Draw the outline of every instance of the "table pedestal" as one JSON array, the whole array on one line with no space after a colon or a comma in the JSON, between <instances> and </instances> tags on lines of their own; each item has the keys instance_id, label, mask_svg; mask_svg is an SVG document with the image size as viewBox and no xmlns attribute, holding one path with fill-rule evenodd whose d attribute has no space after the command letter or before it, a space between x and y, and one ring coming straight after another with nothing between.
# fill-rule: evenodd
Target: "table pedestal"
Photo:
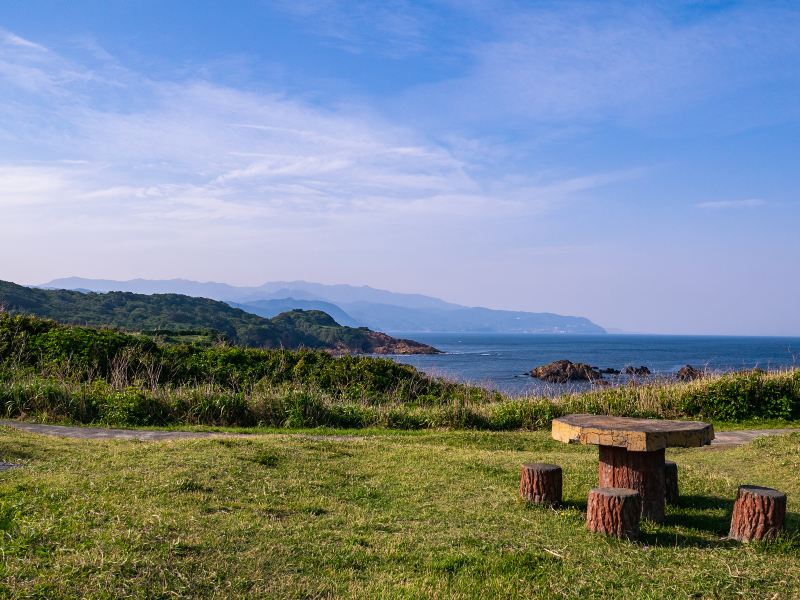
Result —
<instances>
[{"instance_id":1,"label":"table pedestal","mask_svg":"<svg viewBox=\"0 0 800 600\"><path fill-rule=\"evenodd\" d=\"M638 491L642 499L642 517L658 522L663 520L665 511L665 478L664 474L665 454L664 449L652 451L630 451L620 447L599 445L599 487L606 487L630 488Z\"/></svg>"}]
</instances>

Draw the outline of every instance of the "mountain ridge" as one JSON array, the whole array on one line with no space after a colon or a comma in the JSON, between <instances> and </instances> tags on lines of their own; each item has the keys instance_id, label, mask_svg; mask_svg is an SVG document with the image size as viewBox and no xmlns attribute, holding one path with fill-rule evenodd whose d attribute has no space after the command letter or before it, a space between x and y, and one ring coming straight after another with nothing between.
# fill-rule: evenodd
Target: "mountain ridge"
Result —
<instances>
[{"instance_id":1,"label":"mountain ridge","mask_svg":"<svg viewBox=\"0 0 800 600\"><path fill-rule=\"evenodd\" d=\"M217 282L200 282L184 279L157 280L137 279L122 281L71 277L53 280L39 287L80 288L101 292L115 290L142 293L163 293L168 291L211 298L250 307L245 309L260 315L252 306L260 302L274 300L295 300L298 309L305 302L325 302L333 304L357 323L381 331L494 332L544 334L548 333L579 334L605 334L606 330L585 317L572 316L546 312L512 311L464 306L421 294L396 293L367 286L354 286L346 284L329 285L297 280L268 282L258 286L245 286L239 287Z\"/></svg>"}]
</instances>

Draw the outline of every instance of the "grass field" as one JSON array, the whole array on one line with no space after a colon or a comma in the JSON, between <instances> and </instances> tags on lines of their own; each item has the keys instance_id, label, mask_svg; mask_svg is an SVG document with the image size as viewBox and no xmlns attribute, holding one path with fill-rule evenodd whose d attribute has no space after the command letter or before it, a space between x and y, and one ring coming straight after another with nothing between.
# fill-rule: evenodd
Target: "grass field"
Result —
<instances>
[{"instance_id":1,"label":"grass field","mask_svg":"<svg viewBox=\"0 0 800 600\"><path fill-rule=\"evenodd\" d=\"M644 524L642 541L633 544L589 534L584 528L586 492L596 483L597 449L556 443L544 432L413 432L326 438L285 434L154 443L75 440L39 436L0 428L0 460L23 464L0 474L0 528L3 534L0 596L55 598L285 597L530 598L800 598L800 435L761 439L740 448L667 450L680 467L682 504L670 508L664 525ZM776 542L743 546L724 540L736 486L742 482L778 487L789 495L789 532ZM557 510L526 506L517 496L519 464L534 459L563 465L565 506Z\"/></svg>"}]
</instances>

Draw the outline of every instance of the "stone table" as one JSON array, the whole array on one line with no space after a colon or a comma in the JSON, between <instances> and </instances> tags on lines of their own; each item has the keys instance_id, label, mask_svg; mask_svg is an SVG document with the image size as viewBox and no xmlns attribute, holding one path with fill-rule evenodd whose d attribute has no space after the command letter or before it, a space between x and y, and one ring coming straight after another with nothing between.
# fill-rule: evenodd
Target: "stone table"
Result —
<instances>
[{"instance_id":1,"label":"stone table","mask_svg":"<svg viewBox=\"0 0 800 600\"><path fill-rule=\"evenodd\" d=\"M552 438L567 443L594 444L599 446L599 487L632 488L640 492L642 499L642 517L655 521L663 521L665 508L665 447L697 447L709 444L714 438L713 425L697 422L575 414L554 419L552 423Z\"/></svg>"}]
</instances>

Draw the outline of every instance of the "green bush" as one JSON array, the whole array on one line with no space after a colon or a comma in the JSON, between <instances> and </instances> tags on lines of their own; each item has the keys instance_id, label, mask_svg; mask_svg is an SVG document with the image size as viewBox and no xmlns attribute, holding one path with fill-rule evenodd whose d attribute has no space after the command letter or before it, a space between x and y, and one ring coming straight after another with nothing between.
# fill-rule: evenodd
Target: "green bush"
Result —
<instances>
[{"instance_id":1,"label":"green bush","mask_svg":"<svg viewBox=\"0 0 800 600\"><path fill-rule=\"evenodd\" d=\"M316 396L307 392L300 392L296 393L291 393L287 400L287 417L284 423L285 427L292 427L297 428L322 426L331 424L330 414L322 401Z\"/></svg>"},{"instance_id":2,"label":"green bush","mask_svg":"<svg viewBox=\"0 0 800 600\"><path fill-rule=\"evenodd\" d=\"M318 390L339 399L378 405L396 402L420 402L424 404L444 404L455 398L467 398L471 401L485 401L492 396L487 391L429 377L411 367L387 359L363 356L332 356L325 351L305 350L266 350L219 345L211 347L187 344L167 345L157 343L145 336L137 336L109 330L65 326L31 317L0 313L0 372L19 374L26 369L32 373L80 382L104 380L119 388L129 386L169 387L210 385L248 394L259 382L271 386L291 385Z\"/></svg>"},{"instance_id":3,"label":"green bush","mask_svg":"<svg viewBox=\"0 0 800 600\"><path fill-rule=\"evenodd\" d=\"M609 387L552 399L536 398L510 399L495 392L429 377L411 367L380 358L357 356L335 357L320 351L261 350L226 346L166 345L147 338L106 330L63 326L31 317L0 314L0 410L5 417L36 416L41 418L116 425L147 425L194 424L234 426L318 427L323 426L354 428L377 426L401 429L444 428L503 430L545 428L559 414L586 413L665 418L698 418L729 421L800 418L800 370L772 373L757 371L714 376L688 383L659 382Z\"/></svg>"},{"instance_id":4,"label":"green bush","mask_svg":"<svg viewBox=\"0 0 800 600\"><path fill-rule=\"evenodd\" d=\"M510 430L519 429L536 430L548 427L553 418L557 417L560 413L557 406L547 400L542 399L537 401L515 400L509 400L500 402L495 405L489 420L491 429L500 430Z\"/></svg>"},{"instance_id":5,"label":"green bush","mask_svg":"<svg viewBox=\"0 0 800 600\"><path fill-rule=\"evenodd\" d=\"M119 391L110 390L103 394L95 392L95 405L97 413L97 420L107 425L138 426L150 426L165 425L170 422L170 409L151 394L144 390L135 388L127 388Z\"/></svg>"}]
</instances>

